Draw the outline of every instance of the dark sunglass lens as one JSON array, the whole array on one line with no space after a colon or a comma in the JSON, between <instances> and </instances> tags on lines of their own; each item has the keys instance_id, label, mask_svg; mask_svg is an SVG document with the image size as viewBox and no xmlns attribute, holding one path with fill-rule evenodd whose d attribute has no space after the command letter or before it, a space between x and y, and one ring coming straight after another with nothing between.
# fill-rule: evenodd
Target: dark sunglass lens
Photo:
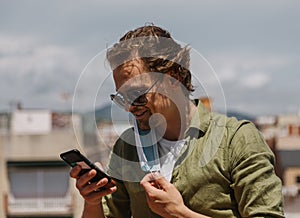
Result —
<instances>
[{"instance_id":1,"label":"dark sunglass lens","mask_svg":"<svg viewBox=\"0 0 300 218\"><path fill-rule=\"evenodd\" d=\"M139 106L147 104L147 99L145 94L143 94L139 96L132 102L132 105Z\"/></svg>"},{"instance_id":2,"label":"dark sunglass lens","mask_svg":"<svg viewBox=\"0 0 300 218\"><path fill-rule=\"evenodd\" d=\"M110 95L112 101L122 108L126 108L125 107L130 105L135 106L142 106L146 105L148 101L146 95L149 91L151 89L141 89L139 90L135 89L133 90L127 91L126 93L122 94L118 93L114 95L113 93L111 96Z\"/></svg>"},{"instance_id":3,"label":"dark sunglass lens","mask_svg":"<svg viewBox=\"0 0 300 218\"><path fill-rule=\"evenodd\" d=\"M132 90L128 92L127 92L125 96L124 96L126 100L128 103L129 104L136 106L145 105L147 103L147 99L145 95L145 90Z\"/></svg>"}]
</instances>

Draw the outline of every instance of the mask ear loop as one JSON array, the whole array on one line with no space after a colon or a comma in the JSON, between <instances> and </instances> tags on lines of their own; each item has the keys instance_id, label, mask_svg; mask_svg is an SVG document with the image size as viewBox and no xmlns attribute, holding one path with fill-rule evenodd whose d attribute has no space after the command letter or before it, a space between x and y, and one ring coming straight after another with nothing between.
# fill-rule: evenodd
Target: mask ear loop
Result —
<instances>
[{"instance_id":1,"label":"mask ear loop","mask_svg":"<svg viewBox=\"0 0 300 218\"><path fill-rule=\"evenodd\" d=\"M136 146L137 151L141 168L144 172L149 172L151 173L156 172L160 172L160 164L158 152L157 143L155 133L152 129L144 135L141 135L138 128L137 122L135 118L133 118L134 131ZM150 147L150 152L152 153L146 153ZM149 160L150 157L153 160Z\"/></svg>"},{"instance_id":2,"label":"mask ear loop","mask_svg":"<svg viewBox=\"0 0 300 218\"><path fill-rule=\"evenodd\" d=\"M143 146L151 146L152 149L153 147L154 156L154 160L152 161L148 161L144 152L143 147L141 140L141 137L145 137L145 135L144 136L140 134L138 130L138 126L135 118L133 117L132 116L134 127L134 129L136 144L137 151L141 167L142 170L151 174L152 178L154 178L150 181L153 182L158 189L162 189L160 185L156 181L157 176L155 174L160 171L160 164L157 145L155 134L153 130L152 129L146 134L149 138L149 133L150 135L153 143L154 141L155 143L151 145L147 144ZM151 168L149 163L153 162L155 163Z\"/></svg>"}]
</instances>

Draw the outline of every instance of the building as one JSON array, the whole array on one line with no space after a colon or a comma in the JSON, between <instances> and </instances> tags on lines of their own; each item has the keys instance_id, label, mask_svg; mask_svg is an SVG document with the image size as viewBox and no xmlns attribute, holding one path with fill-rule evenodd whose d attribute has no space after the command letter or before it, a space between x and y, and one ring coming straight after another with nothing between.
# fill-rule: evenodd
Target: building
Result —
<instances>
[{"instance_id":1,"label":"building","mask_svg":"<svg viewBox=\"0 0 300 218\"><path fill-rule=\"evenodd\" d=\"M300 217L300 207L299 209L300 201L300 150L300 116L296 114L284 114L286 115L272 116L267 116L259 117L256 122L270 146L275 154L276 158L276 171L278 175L282 180L283 184L283 192L285 200L285 210L287 214L287 217Z\"/></svg>"},{"instance_id":2,"label":"building","mask_svg":"<svg viewBox=\"0 0 300 218\"><path fill-rule=\"evenodd\" d=\"M0 128L1 132L0 139L0 178L1 182L0 213L0 217L80 217L82 209L82 200L78 193L75 189L74 180L69 177L69 167L59 158L59 154L64 151L77 147L82 144L81 117L75 114L56 113L46 110L16 110L9 114L2 114L0 117Z\"/></svg>"},{"instance_id":3,"label":"building","mask_svg":"<svg viewBox=\"0 0 300 218\"><path fill-rule=\"evenodd\" d=\"M4 218L6 216L4 208L6 207L5 204L7 202L6 198L7 194L7 181L6 179L2 179L0 184L0 218ZM0 139L0 178L6 178L7 173L6 172L6 167L4 159L4 155L2 151L3 151L3 145L1 137Z\"/></svg>"},{"instance_id":4,"label":"building","mask_svg":"<svg viewBox=\"0 0 300 218\"><path fill-rule=\"evenodd\" d=\"M107 165L110 153L115 142L125 129L130 128L132 125L130 119L131 119L127 112L114 105L109 104L95 111L93 123L94 121L96 125L95 133L96 131L97 139L96 147L87 146L87 152L90 157L92 161L99 161L103 166ZM88 125L91 126L91 124Z\"/></svg>"},{"instance_id":5,"label":"building","mask_svg":"<svg viewBox=\"0 0 300 218\"><path fill-rule=\"evenodd\" d=\"M16 110L8 114L0 114L0 217L34 217L38 218L45 217L81 217L83 200L76 189L74 184L75 180L69 178L69 168L60 160L59 153L76 147L80 149L79 145L84 148L88 157L93 161L100 161L104 166L107 162L110 151L117 137L127 128L131 127L129 114L108 105L87 116L88 122L82 125L82 117L75 114L57 113L46 110ZM300 150L300 121L298 116L290 115L275 117L261 117L256 121L277 157L277 163L281 163L276 167L284 185L285 207L287 217L298 216L300 199L299 193L300 175L300 164L299 160ZM88 126L87 137L83 138L82 126Z\"/></svg>"}]
</instances>

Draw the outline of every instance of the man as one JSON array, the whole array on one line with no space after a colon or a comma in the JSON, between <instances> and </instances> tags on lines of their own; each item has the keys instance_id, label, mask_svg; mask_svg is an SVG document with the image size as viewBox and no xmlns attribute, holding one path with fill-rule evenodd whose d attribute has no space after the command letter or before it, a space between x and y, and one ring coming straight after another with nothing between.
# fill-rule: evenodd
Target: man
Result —
<instances>
[{"instance_id":1,"label":"man","mask_svg":"<svg viewBox=\"0 0 300 218\"><path fill-rule=\"evenodd\" d=\"M253 124L247 121L240 121L207 111L201 103L195 105L189 97L193 89L189 67L189 48L180 46L177 42L173 40L168 32L154 25L148 25L136 29L127 33L111 48L107 52L107 58L113 70L113 75L117 92L110 97L118 105L133 115L134 127L125 131L115 143L108 168L108 172L116 180L116 187L100 191L94 191L106 184L107 180L103 179L96 183L87 182L95 175L94 169L79 178L80 166L73 168L70 173L72 177L77 179L76 186L85 200L83 217L243 217L284 217L282 209L281 183L274 173L274 156Z\"/></svg>"}]
</instances>

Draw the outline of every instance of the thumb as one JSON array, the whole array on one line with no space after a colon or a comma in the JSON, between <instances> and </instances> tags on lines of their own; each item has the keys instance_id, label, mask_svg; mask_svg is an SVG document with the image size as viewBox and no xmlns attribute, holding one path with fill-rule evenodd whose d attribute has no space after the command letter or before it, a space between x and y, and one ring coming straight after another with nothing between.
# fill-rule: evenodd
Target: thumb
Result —
<instances>
[{"instance_id":1,"label":"thumb","mask_svg":"<svg viewBox=\"0 0 300 218\"><path fill-rule=\"evenodd\" d=\"M153 191L156 189L165 189L168 187L169 181L164 178L161 174L157 172L152 172L154 173L150 173L145 176L140 183L143 188L147 191Z\"/></svg>"},{"instance_id":2,"label":"thumb","mask_svg":"<svg viewBox=\"0 0 300 218\"><path fill-rule=\"evenodd\" d=\"M153 173L153 179L157 187L158 185L159 189L167 190L169 186L171 183L164 177L160 174L160 173L157 172Z\"/></svg>"}]
</instances>

